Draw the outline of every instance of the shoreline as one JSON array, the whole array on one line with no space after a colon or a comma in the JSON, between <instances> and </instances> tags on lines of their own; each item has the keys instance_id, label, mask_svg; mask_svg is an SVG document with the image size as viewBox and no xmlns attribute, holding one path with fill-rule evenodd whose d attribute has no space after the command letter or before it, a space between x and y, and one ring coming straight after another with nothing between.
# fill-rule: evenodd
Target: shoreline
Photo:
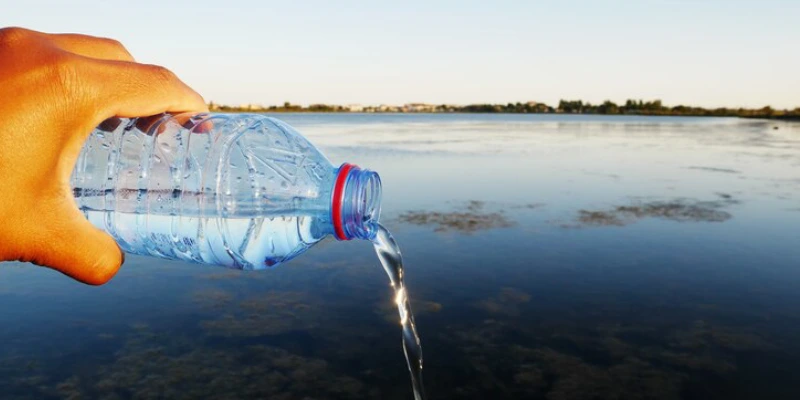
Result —
<instances>
[{"instance_id":1,"label":"shoreline","mask_svg":"<svg viewBox=\"0 0 800 400\"><path fill-rule=\"evenodd\" d=\"M566 100L562 99L554 106L534 101L499 104L484 103L474 104L452 104L408 103L401 105L380 104L376 105L351 104L345 105L317 103L306 106L285 102L281 105L243 104L239 106L209 102L208 106L211 111L232 112L272 112L295 113L355 113L396 114L550 114L646 116L723 117L758 118L774 120L800 121L800 106L793 109L777 109L767 106L758 108L730 107L719 107L711 108L682 105L666 105L659 99L647 101L639 99L629 99L622 103L618 104L608 100L598 104L594 104L580 100Z\"/></svg>"},{"instance_id":2,"label":"shoreline","mask_svg":"<svg viewBox=\"0 0 800 400\"><path fill-rule=\"evenodd\" d=\"M563 112L541 113L507 112L471 112L467 111L435 112L417 111L413 112L393 111L360 112L348 111L328 111L306 110L282 110L258 109L254 110L240 109L215 109L211 112L240 113L257 113L292 114L341 114L364 115L559 115L582 116L619 117L683 117L696 118L700 117L705 118L734 118L758 120L793 122L800 122L800 116L789 115L771 116L720 115L698 114L648 114L644 113L616 114L592 113L569 113Z\"/></svg>"}]
</instances>

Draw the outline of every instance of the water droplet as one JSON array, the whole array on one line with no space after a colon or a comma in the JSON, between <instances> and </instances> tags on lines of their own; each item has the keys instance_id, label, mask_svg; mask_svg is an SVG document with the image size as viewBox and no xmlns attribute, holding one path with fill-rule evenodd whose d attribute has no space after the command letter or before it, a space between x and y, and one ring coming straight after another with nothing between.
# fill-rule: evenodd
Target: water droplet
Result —
<instances>
[{"instance_id":1,"label":"water droplet","mask_svg":"<svg viewBox=\"0 0 800 400\"><path fill-rule=\"evenodd\" d=\"M156 163L161 163L162 161L160 157L158 155L154 155L154 159Z\"/></svg>"},{"instance_id":2,"label":"water droplet","mask_svg":"<svg viewBox=\"0 0 800 400\"><path fill-rule=\"evenodd\" d=\"M103 149L108 149L111 147L106 143L102 143L102 145L101 145Z\"/></svg>"},{"instance_id":3,"label":"water droplet","mask_svg":"<svg viewBox=\"0 0 800 400\"><path fill-rule=\"evenodd\" d=\"M281 181L281 188L286 189L288 188L288 183L284 180L285 181Z\"/></svg>"},{"instance_id":4,"label":"water droplet","mask_svg":"<svg viewBox=\"0 0 800 400\"><path fill-rule=\"evenodd\" d=\"M161 150L165 153L171 153L172 151L172 147L169 143L165 142L162 142L160 146Z\"/></svg>"}]
</instances>

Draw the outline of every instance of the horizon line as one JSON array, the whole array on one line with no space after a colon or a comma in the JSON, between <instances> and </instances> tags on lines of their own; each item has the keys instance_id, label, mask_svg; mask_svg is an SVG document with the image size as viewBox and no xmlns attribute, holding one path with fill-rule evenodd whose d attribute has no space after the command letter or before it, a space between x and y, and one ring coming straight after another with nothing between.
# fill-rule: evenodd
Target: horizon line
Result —
<instances>
[{"instance_id":1,"label":"horizon line","mask_svg":"<svg viewBox=\"0 0 800 400\"><path fill-rule=\"evenodd\" d=\"M561 98L555 107L546 102L530 100L525 101L491 102L453 103L416 101L397 103L380 102L382 103L334 102L329 103L321 102L295 103L288 101L272 104L249 102L237 103L239 104L217 102L209 99L205 104L235 108L257 107L264 108L275 107L298 106L306 108L313 106L332 106L345 107L358 106L366 108L420 106L437 106L458 107L481 106L531 105L541 105L557 109L561 102L580 102L583 107L598 107L608 103L622 107L629 101L637 102L643 104L659 102L663 108L685 107L709 110L719 110L723 109L734 110L757 110L772 109L778 111L800 111L800 104L784 108L774 107L770 104L755 107L739 106L715 106L711 107L694 105L684 103L670 104L663 103L661 99L628 98L619 103L608 99L595 103L579 99L571 99Z\"/></svg>"}]
</instances>

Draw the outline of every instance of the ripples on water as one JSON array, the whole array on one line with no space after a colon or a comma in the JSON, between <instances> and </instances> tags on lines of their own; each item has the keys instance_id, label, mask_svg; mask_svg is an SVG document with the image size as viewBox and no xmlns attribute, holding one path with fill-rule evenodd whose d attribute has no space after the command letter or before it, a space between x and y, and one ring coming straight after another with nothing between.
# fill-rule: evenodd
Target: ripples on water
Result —
<instances>
[{"instance_id":1,"label":"ripples on water","mask_svg":"<svg viewBox=\"0 0 800 400\"><path fill-rule=\"evenodd\" d=\"M403 245L410 296L425 346L426 389L430 398L799 398L794 376L800 364L800 245L800 125L733 119L494 115L281 115L321 146L333 162L351 161L381 172L384 184L384 222ZM98 288L79 285L49 270L10 262L0 266L0 341L0 389L3 399L91 398L335 398L412 398L405 362L397 338L397 313L387 292L386 279L368 244L325 241L291 263L270 271L249 273L132 256L112 283Z\"/></svg>"}]
</instances>

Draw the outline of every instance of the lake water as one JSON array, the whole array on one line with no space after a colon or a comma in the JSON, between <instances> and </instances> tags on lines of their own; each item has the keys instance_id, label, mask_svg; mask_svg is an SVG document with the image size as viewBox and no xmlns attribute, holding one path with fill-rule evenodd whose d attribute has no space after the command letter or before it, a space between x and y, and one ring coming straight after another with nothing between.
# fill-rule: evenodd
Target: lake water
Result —
<instances>
[{"instance_id":1,"label":"lake water","mask_svg":"<svg viewBox=\"0 0 800 400\"><path fill-rule=\"evenodd\" d=\"M380 172L384 185L383 223L393 232L404 253L408 287L424 347L426 389L431 399L545 398L549 399L630 398L671 399L800 398L800 202L800 124L720 118L626 117L542 115L368 115L278 114L320 146L334 163L349 161ZM118 276L104 287L83 286L49 270L17 263L0 264L0 396L4 399L92 398L115 399L212 398L331 399L412 399L390 287L369 243L325 241L290 263L264 272L242 272L130 255Z\"/></svg>"}]
</instances>

